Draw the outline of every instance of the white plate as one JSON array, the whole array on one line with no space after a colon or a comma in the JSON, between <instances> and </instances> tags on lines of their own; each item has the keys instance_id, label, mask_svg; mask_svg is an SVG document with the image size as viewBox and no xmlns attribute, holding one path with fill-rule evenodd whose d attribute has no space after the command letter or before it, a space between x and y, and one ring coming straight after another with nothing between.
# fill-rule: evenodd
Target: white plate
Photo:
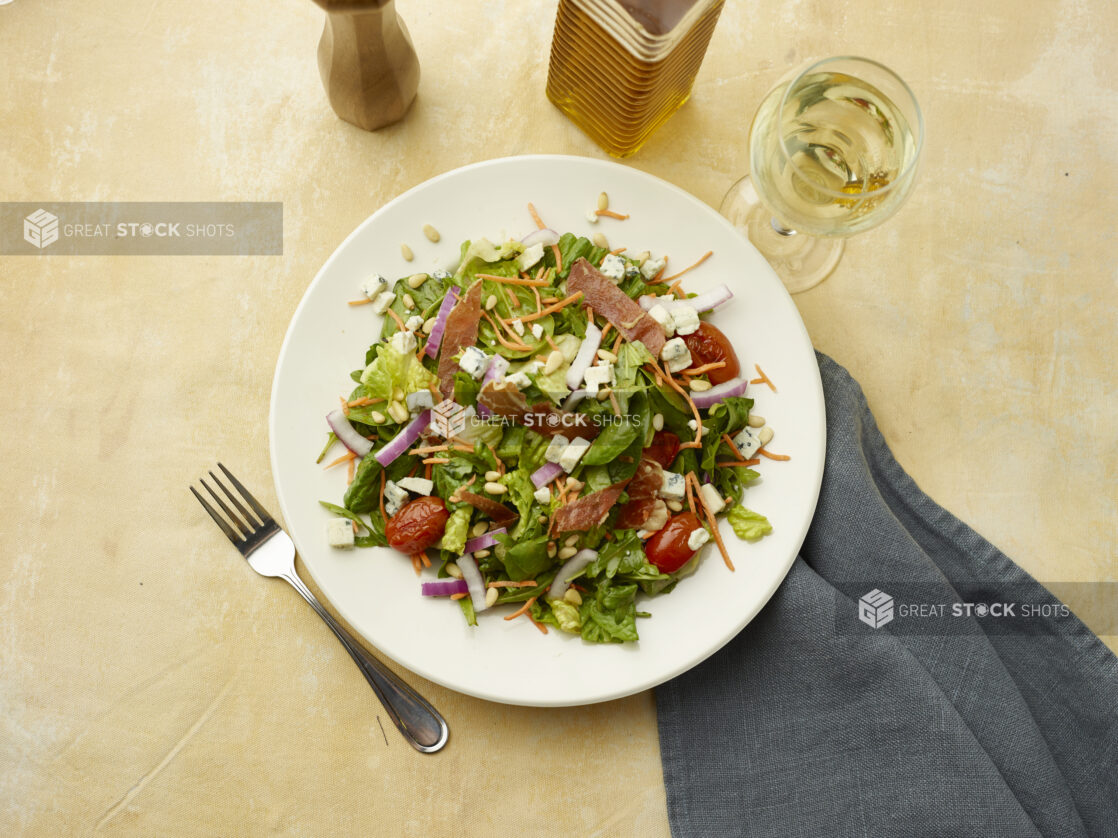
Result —
<instances>
[{"instance_id":1,"label":"white plate","mask_svg":"<svg viewBox=\"0 0 1118 838\"><path fill-rule=\"evenodd\" d=\"M524 156L483 162L440 175L403 194L369 217L341 244L318 273L295 312L277 361L269 420L272 466L283 517L306 567L340 614L376 649L416 673L458 691L494 701L520 705L565 706L609 700L650 688L696 665L732 639L762 608L789 570L810 524L821 481L825 447L825 418L821 383L811 343L791 298L760 254L711 208L676 187L625 165L578 157ZM458 607L444 599L423 598L409 559L385 547L342 552L326 546L327 513L316 501L341 502L345 476L339 467L326 472L314 462L328 431L323 417L353 385L347 373L362 366L367 346L379 337L381 319L368 308L346 306L373 270L391 278L456 264L460 241L486 236L498 241L503 231L518 237L535 228L525 207L530 200L554 229L589 235L602 231L614 246L671 254L670 269L680 270L710 249L715 255L686 277L685 288L697 291L725 281L736 295L710 318L731 337L745 372L758 363L779 388L775 394L762 384L750 387L755 409L777 431L771 449L792 455L789 462L764 461L759 467L762 478L746 490L745 504L769 517L775 533L754 544L739 541L725 521L721 529L737 570L729 572L712 544L697 572L666 596L638 601L653 617L639 620L638 644L590 644L554 629L545 637L526 619L504 621L508 606L480 614L478 628L467 626ZM605 219L592 227L584 217L604 189L613 208L632 215L627 222ZM443 236L438 244L429 243L420 230L431 223ZM406 263L399 252L402 241L412 246L416 260Z\"/></svg>"}]
</instances>

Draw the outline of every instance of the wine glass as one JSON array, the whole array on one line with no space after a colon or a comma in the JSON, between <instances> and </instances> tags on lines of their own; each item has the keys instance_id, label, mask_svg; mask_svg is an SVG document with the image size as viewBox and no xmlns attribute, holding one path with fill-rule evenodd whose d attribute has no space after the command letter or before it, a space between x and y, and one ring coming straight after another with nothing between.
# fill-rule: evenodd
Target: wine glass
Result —
<instances>
[{"instance_id":1,"label":"wine glass","mask_svg":"<svg viewBox=\"0 0 1118 838\"><path fill-rule=\"evenodd\" d=\"M719 212L747 235L780 276L791 294L814 287L831 273L841 257L846 236L874 227L895 213L911 191L924 138L923 117L912 90L897 75L881 64L865 58L842 56L811 62L780 82L764 97L750 128L750 174L735 182L724 198Z\"/></svg>"}]
</instances>

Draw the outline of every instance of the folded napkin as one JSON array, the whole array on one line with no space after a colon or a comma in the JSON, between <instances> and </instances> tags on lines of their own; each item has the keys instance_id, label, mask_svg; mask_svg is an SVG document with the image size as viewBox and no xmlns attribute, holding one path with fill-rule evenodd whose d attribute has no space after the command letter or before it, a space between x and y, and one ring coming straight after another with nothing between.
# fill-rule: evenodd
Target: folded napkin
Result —
<instances>
[{"instance_id":1,"label":"folded napkin","mask_svg":"<svg viewBox=\"0 0 1118 838\"><path fill-rule=\"evenodd\" d=\"M771 602L735 640L698 667L656 689L660 742L672 834L677 838L870 836L1020 838L1031 836L1118 836L1118 659L1037 582L979 535L930 500L892 458L859 387L842 367L819 355L827 412L828 449L819 504L800 556ZM1008 623L951 614L951 603L1015 603L1049 604L1056 617ZM900 615L891 602L948 603L946 617L922 621Z\"/></svg>"}]
</instances>

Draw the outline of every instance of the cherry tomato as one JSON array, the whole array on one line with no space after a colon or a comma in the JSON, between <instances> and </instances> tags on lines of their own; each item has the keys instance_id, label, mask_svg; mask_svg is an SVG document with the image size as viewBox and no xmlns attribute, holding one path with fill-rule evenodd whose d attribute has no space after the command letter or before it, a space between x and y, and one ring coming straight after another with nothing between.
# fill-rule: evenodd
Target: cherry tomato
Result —
<instances>
[{"instance_id":1,"label":"cherry tomato","mask_svg":"<svg viewBox=\"0 0 1118 838\"><path fill-rule=\"evenodd\" d=\"M663 572L670 573L680 569L697 552L689 547L687 542L692 532L702 527L698 517L692 512L684 512L671 517L665 526L653 535L645 544L645 550L648 560Z\"/></svg>"},{"instance_id":2,"label":"cherry tomato","mask_svg":"<svg viewBox=\"0 0 1118 838\"><path fill-rule=\"evenodd\" d=\"M732 345L724 333L716 327L704 321L696 332L682 337L692 356L693 366L725 361L726 366L712 370L708 374L712 384L719 384L738 376L740 372L740 365Z\"/></svg>"},{"instance_id":3,"label":"cherry tomato","mask_svg":"<svg viewBox=\"0 0 1118 838\"><path fill-rule=\"evenodd\" d=\"M643 457L654 461L664 468L668 468L677 456L681 442L677 435L669 431L662 430L655 433L650 444L643 452Z\"/></svg>"},{"instance_id":4,"label":"cherry tomato","mask_svg":"<svg viewBox=\"0 0 1118 838\"><path fill-rule=\"evenodd\" d=\"M404 505L386 524L385 534L390 547L412 556L430 547L442 537L449 514L442 499L435 497L420 497Z\"/></svg>"}]
</instances>

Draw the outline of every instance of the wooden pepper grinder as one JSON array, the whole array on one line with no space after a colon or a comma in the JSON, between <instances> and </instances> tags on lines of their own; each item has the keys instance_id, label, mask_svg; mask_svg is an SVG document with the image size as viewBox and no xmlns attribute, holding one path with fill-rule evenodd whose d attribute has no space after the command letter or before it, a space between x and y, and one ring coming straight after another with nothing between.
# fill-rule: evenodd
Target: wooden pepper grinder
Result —
<instances>
[{"instance_id":1,"label":"wooden pepper grinder","mask_svg":"<svg viewBox=\"0 0 1118 838\"><path fill-rule=\"evenodd\" d=\"M406 27L396 12L394 0L313 0L328 13L318 49L319 69L330 104L339 117L363 129L371 131L391 124L402 118L415 98L420 74L418 59Z\"/></svg>"}]
</instances>

